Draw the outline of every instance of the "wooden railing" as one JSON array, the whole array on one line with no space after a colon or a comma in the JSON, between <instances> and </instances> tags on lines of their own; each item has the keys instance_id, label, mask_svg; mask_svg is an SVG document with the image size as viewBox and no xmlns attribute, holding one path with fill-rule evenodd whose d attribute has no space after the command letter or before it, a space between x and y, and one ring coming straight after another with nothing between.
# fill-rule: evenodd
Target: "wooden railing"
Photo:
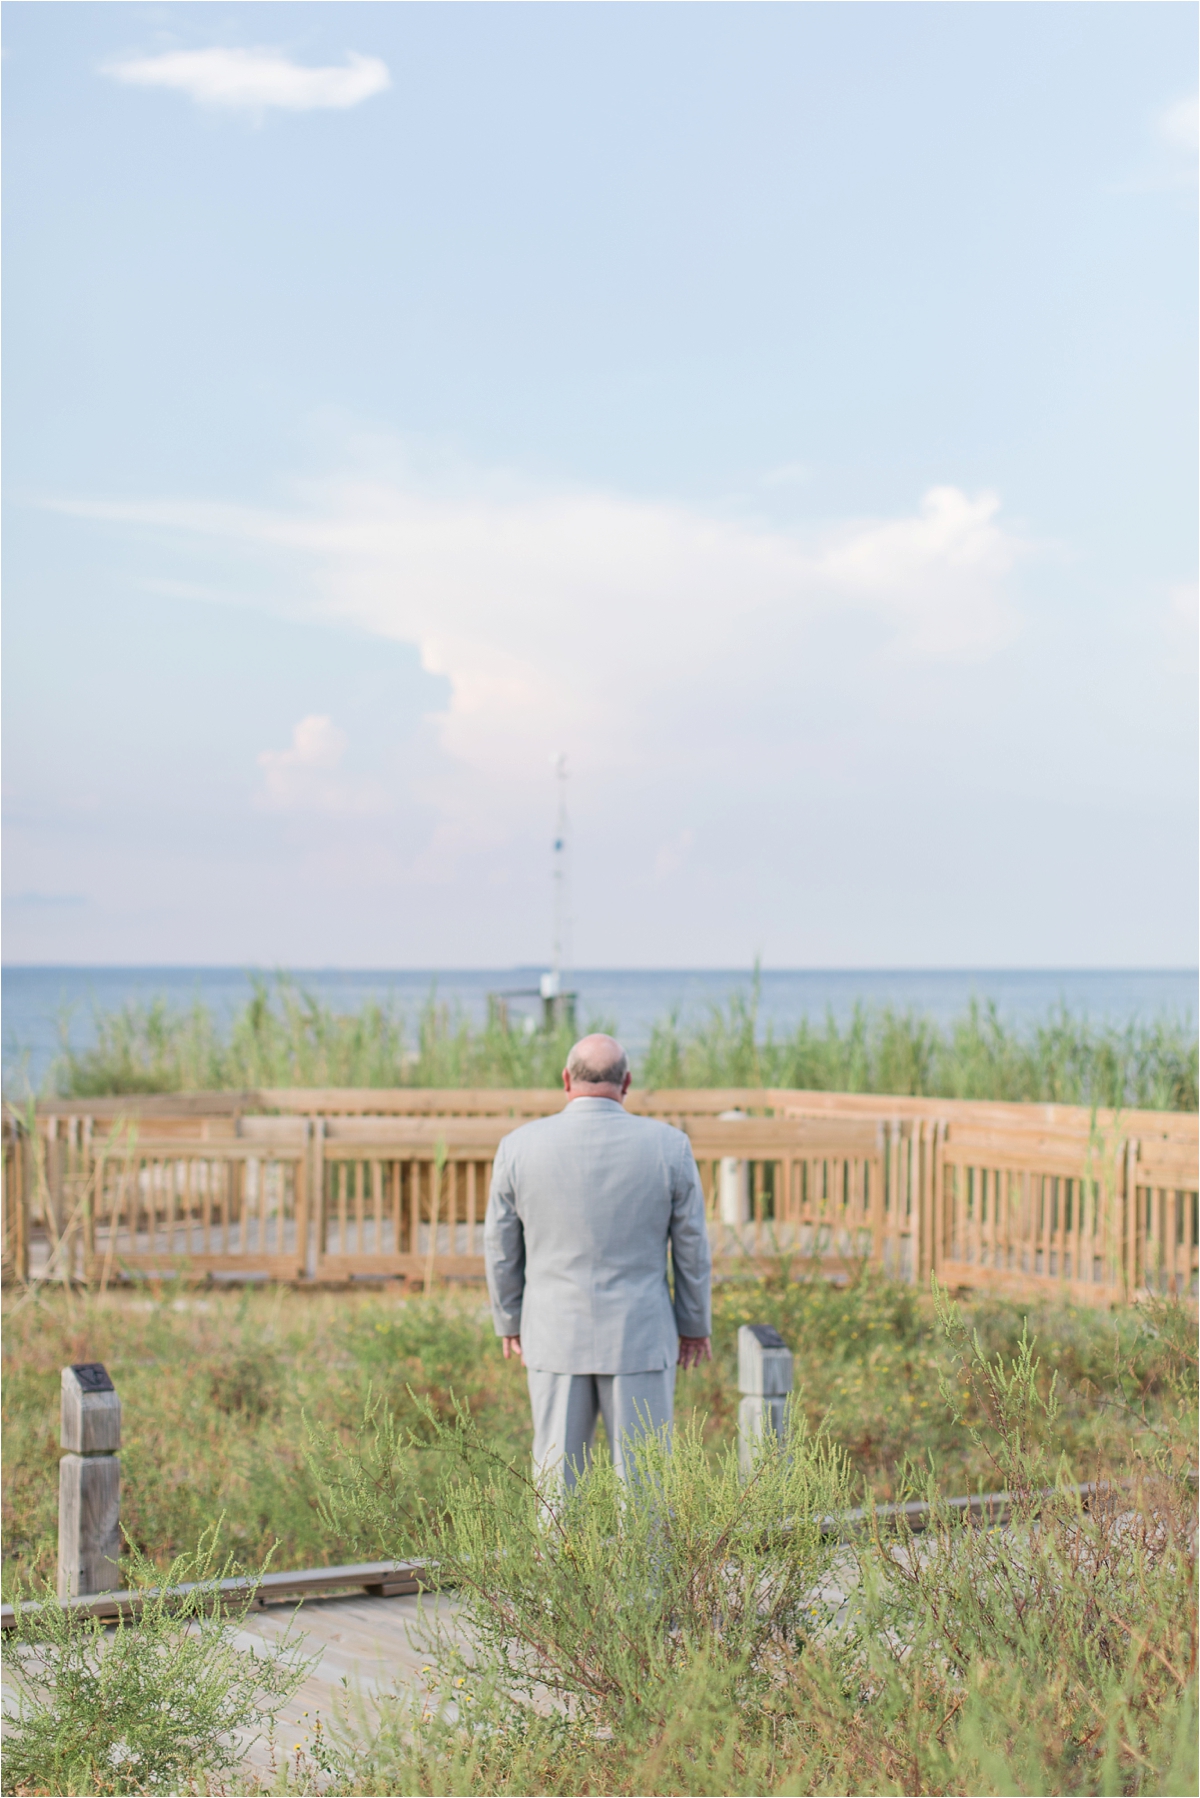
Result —
<instances>
[{"instance_id":1,"label":"wooden railing","mask_svg":"<svg viewBox=\"0 0 1200 1798\"><path fill-rule=\"evenodd\" d=\"M704 1182L717 1267L725 1276L787 1256L795 1269L841 1277L867 1262L905 1280L1057 1294L1081 1303L1106 1304L1149 1290L1195 1295L1197 1287L1197 1119L1194 1114L1089 1112L1071 1108L748 1089L631 1094L631 1109L666 1118L688 1131ZM282 1091L47 1103L30 1124L10 1114L4 1132L4 1254L6 1278L114 1279L168 1275L315 1283L400 1279L413 1286L483 1277L481 1228L496 1146L520 1122L558 1110L563 1095L539 1091L401 1092Z\"/></svg>"}]
</instances>

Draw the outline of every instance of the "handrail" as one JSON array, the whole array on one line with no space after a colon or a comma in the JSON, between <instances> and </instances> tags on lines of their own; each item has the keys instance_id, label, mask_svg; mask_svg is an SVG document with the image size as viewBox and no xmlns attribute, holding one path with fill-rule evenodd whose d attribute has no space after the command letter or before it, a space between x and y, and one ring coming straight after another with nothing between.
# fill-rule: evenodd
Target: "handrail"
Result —
<instances>
[{"instance_id":1,"label":"handrail","mask_svg":"<svg viewBox=\"0 0 1200 1798\"><path fill-rule=\"evenodd\" d=\"M746 1270L784 1253L838 1277L865 1261L923 1285L934 1272L951 1285L1057 1292L1077 1303L1108 1304L1147 1289L1192 1294L1197 1286L1200 1121L1195 1114L1091 1114L1072 1108L756 1090L697 1090L633 1094L634 1108L665 1117L689 1133L704 1180L716 1255ZM32 1130L10 1109L4 1133L4 1277L123 1278L126 1274L334 1281L401 1277L414 1284L434 1277L481 1278L481 1233L494 1152L504 1135L563 1103L561 1092L387 1092L394 1109L369 1112L354 1106L382 1098L372 1089L349 1094L342 1110L265 1112L262 1102L282 1091L48 1102ZM438 1116L436 1105L487 1100L488 1110ZM338 1096L323 1091L290 1097L306 1103Z\"/></svg>"}]
</instances>

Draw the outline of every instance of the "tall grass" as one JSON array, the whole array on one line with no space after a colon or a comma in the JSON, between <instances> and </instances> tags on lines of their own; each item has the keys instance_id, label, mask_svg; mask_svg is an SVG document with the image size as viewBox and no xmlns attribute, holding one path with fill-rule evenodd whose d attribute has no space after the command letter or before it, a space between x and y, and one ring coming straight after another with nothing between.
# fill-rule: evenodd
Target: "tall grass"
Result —
<instances>
[{"instance_id":1,"label":"tall grass","mask_svg":"<svg viewBox=\"0 0 1200 1798\"><path fill-rule=\"evenodd\" d=\"M565 1024L552 1032L507 1030L495 1019L477 1028L431 994L414 1025L394 1005L369 999L355 1012L339 1013L283 976L272 983L256 981L251 997L223 1029L199 998L188 1010L174 1009L160 999L94 1014L94 1041L86 1048L75 1049L64 1023L60 1053L50 1072L51 1086L64 1097L291 1086L414 1087L556 1087L573 1034Z\"/></svg>"},{"instance_id":2,"label":"tall grass","mask_svg":"<svg viewBox=\"0 0 1200 1798\"><path fill-rule=\"evenodd\" d=\"M59 1370L67 1361L104 1360L124 1400L123 1515L144 1580L195 1548L218 1515L242 1562L288 1566L426 1552L455 1579L474 1654L446 1642L425 1700L397 1699L369 1739L350 1716L340 1748L291 1791L449 1793L1194 1792L1195 1772L1195 1326L1188 1309L1161 1300L1111 1314L1046 1306L1027 1320L1027 1307L997 1297L942 1315L928 1296L872 1276L843 1291L779 1278L717 1289L715 1363L680 1379L676 1452L666 1459L649 1443L639 1492L622 1501L606 1464L557 1518L529 1491L529 1403L519 1368L503 1361L478 1293L404 1299L292 1292L21 1295L5 1302L5 1581L53 1572ZM193 1789L167 1763L192 1740L199 1787L241 1704L267 1710L284 1686L198 1642L196 1691L168 1714L166 1699L188 1639L165 1627L120 1639L108 1689L86 1679L95 1642L62 1638L57 1671L32 1694L25 1790L90 1792ZM733 1456L736 1328L741 1321L775 1322L797 1352L796 1442L744 1488ZM830 1542L815 1521L863 1498L1003 1488L1017 1494L1014 1526L997 1533L940 1510L925 1537ZM1107 1479L1109 1498L1082 1511L1070 1482ZM129 1781L129 1753L145 1756L144 1777Z\"/></svg>"},{"instance_id":3,"label":"tall grass","mask_svg":"<svg viewBox=\"0 0 1200 1798\"><path fill-rule=\"evenodd\" d=\"M836 1091L1181 1110L1198 1109L1198 1043L1193 1029L1165 1016L1148 1023L1096 1024L1059 1006L1043 1022L1024 1028L1004 1023L993 1003L974 1000L946 1029L918 1011L857 1005L843 1025L830 1012L820 1026L806 1019L782 1037L759 1027L755 996L733 995L725 1007L714 1007L704 1022L684 1026L673 1016L655 1026L639 1075L647 1086L764 1086Z\"/></svg>"},{"instance_id":4,"label":"tall grass","mask_svg":"<svg viewBox=\"0 0 1200 1798\"><path fill-rule=\"evenodd\" d=\"M1094 1023L1061 1007L1030 1028L1005 1024L993 1005L974 1002L946 1028L919 1012L859 1006L846 1022L805 1020L781 1036L760 1025L756 995L735 995L701 1021L683 1023L676 1014L657 1022L634 1074L640 1085L655 1087L765 1086L1179 1110L1198 1110L1198 1043L1193 1027L1167 1017L1122 1025ZM260 984L224 1029L201 1001L181 1012L158 1000L96 1015L93 1044L76 1048L66 1028L50 1082L63 1097L297 1085L379 1087L556 1086L570 1041L565 1025L553 1033L512 1031L494 1019L475 1027L432 995L413 1023L391 1005L368 1000L357 1012L338 1013L287 979Z\"/></svg>"},{"instance_id":5,"label":"tall grass","mask_svg":"<svg viewBox=\"0 0 1200 1798\"><path fill-rule=\"evenodd\" d=\"M623 1494L602 1462L564 1503L537 1492L522 1464L507 1464L483 1443L468 1416L429 1420L436 1444L454 1468L435 1503L381 1504L377 1460L346 1460L326 1492L329 1515L356 1519L391 1553L415 1541L456 1589L458 1640L444 1638L434 1691L417 1700L400 1693L365 1750L347 1730L338 1790L350 1793L1106 1793L1189 1794L1196 1789L1195 1503L1187 1469L1194 1444L1195 1331L1184 1308L1160 1303L1153 1310L1162 1375L1174 1398L1154 1447L1107 1465L1071 1468L1055 1452L1055 1393L1045 1390L1028 1337L1009 1355L989 1356L953 1308L940 1306L940 1332L953 1364L940 1398L950 1419L976 1438L1013 1510L1004 1530L977 1523L941 1504L936 1475L919 1482L933 1512L923 1537L875 1531L841 1542L821 1525L845 1508L848 1470L832 1442L796 1423L788 1446L766 1445L750 1482L740 1482L734 1454L708 1455L694 1427L678 1430L672 1452L653 1437L641 1446L638 1480ZM1089 1472L1100 1489L1085 1506L1072 1482ZM979 1421L967 1425L962 1393L969 1393Z\"/></svg>"},{"instance_id":6,"label":"tall grass","mask_svg":"<svg viewBox=\"0 0 1200 1798\"><path fill-rule=\"evenodd\" d=\"M122 1519L133 1545L163 1570L223 1514L225 1542L247 1563L300 1567L371 1557L376 1546L330 1530L318 1512L319 1483L306 1448L312 1429L329 1442L359 1442L368 1401L385 1405L401 1427L424 1430L416 1408L419 1399L447 1419L465 1404L492 1449L525 1460L531 1447L528 1395L520 1368L502 1359L482 1292L436 1293L427 1298L277 1289L198 1293L167 1282L150 1291L97 1293L48 1288L4 1297L3 1398L5 1458L3 1500L4 1586L53 1577L55 1560L60 1369L69 1364L97 1360L108 1366L123 1400ZM842 1459L853 1502L898 1497L908 1464L935 1465L944 1491L990 1489L995 1473L969 1431L980 1419L969 1402L958 1425L939 1401L940 1383L955 1370L928 1300L913 1288L869 1274L846 1288L779 1277L720 1283L714 1293L714 1361L679 1378L677 1413L693 1417L714 1454L737 1434L737 1327L746 1322L774 1324L795 1351L799 1407L813 1432L821 1428ZM1041 1341L1040 1389L1059 1393L1052 1446L1073 1460L1130 1454L1159 1427L1167 1393L1157 1373L1157 1341L1139 1307L1106 1312L980 1296L966 1313L988 1354L1015 1355L1026 1316ZM431 1495L435 1468L429 1454L405 1460L404 1477Z\"/></svg>"}]
</instances>

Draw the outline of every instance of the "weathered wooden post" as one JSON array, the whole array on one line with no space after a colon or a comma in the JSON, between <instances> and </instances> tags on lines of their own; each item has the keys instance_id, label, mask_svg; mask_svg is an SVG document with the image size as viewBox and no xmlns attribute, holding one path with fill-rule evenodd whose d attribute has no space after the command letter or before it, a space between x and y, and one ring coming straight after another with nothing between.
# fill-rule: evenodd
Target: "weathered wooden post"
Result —
<instances>
[{"instance_id":1,"label":"weathered wooden post","mask_svg":"<svg viewBox=\"0 0 1200 1798\"><path fill-rule=\"evenodd\" d=\"M793 1390L793 1356L778 1331L770 1325L742 1325L738 1333L739 1388L742 1394L738 1412L739 1463L743 1478L749 1478L756 1454L765 1436L771 1433L783 1439L787 1396Z\"/></svg>"},{"instance_id":2,"label":"weathered wooden post","mask_svg":"<svg viewBox=\"0 0 1200 1798\"><path fill-rule=\"evenodd\" d=\"M63 1368L61 1379L61 1446L66 1452L60 1462L58 1590L60 1601L119 1588L119 1515L120 1479L119 1457L121 1414L120 1399L103 1364L89 1363Z\"/></svg>"}]
</instances>

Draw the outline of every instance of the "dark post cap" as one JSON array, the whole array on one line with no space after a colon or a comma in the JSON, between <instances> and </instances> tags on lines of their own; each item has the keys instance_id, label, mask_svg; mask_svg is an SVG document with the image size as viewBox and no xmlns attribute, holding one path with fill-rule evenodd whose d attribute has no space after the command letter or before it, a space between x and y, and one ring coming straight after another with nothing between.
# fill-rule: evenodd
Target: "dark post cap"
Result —
<instances>
[{"instance_id":1,"label":"dark post cap","mask_svg":"<svg viewBox=\"0 0 1200 1798\"><path fill-rule=\"evenodd\" d=\"M83 1392L101 1392L114 1391L115 1387L105 1367L98 1363L72 1364L70 1370L74 1375Z\"/></svg>"},{"instance_id":2,"label":"dark post cap","mask_svg":"<svg viewBox=\"0 0 1200 1798\"><path fill-rule=\"evenodd\" d=\"M764 1349L783 1349L788 1346L778 1331L771 1325L748 1325L751 1332Z\"/></svg>"}]
</instances>

